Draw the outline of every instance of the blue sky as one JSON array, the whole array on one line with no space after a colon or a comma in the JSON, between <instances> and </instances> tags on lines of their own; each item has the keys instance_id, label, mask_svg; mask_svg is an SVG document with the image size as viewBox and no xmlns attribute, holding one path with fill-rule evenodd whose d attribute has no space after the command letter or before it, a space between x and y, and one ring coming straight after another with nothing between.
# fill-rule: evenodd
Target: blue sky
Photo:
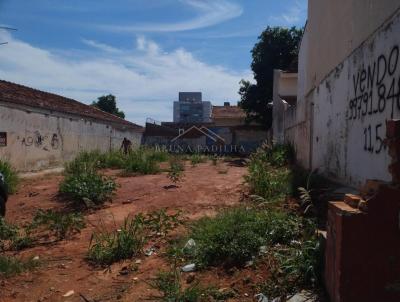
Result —
<instances>
[{"instance_id":1,"label":"blue sky","mask_svg":"<svg viewBox=\"0 0 400 302\"><path fill-rule=\"evenodd\" d=\"M0 78L76 99L88 104L101 95L111 93L117 96L119 106L127 115L127 119L143 125L147 116L162 121L172 119L172 101L176 100L179 91L203 91L203 99L212 101L215 106L225 101L238 102L239 79L252 79L250 51L262 30L269 26L303 26L306 20L307 0L301 0L130 0L35 0L0 0L0 25L16 27L18 31L0 31L0 42L7 41L7 45L0 46Z\"/></svg>"}]
</instances>

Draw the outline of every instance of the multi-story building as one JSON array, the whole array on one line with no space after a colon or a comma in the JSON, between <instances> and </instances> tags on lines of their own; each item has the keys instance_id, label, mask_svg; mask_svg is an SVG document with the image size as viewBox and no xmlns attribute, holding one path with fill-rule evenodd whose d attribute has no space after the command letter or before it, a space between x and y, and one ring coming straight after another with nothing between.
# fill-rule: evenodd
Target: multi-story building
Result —
<instances>
[{"instance_id":1,"label":"multi-story building","mask_svg":"<svg viewBox=\"0 0 400 302\"><path fill-rule=\"evenodd\" d=\"M178 123L207 123L211 121L211 111L212 109L211 102L207 102L202 101L202 92L179 92L179 101L174 102L173 122Z\"/></svg>"}]
</instances>

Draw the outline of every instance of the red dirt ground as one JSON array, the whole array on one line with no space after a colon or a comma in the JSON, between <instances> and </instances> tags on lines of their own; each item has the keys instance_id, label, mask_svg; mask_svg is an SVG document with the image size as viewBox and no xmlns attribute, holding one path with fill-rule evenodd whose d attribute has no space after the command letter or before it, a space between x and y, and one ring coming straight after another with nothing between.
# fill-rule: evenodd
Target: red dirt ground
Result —
<instances>
[{"instance_id":1,"label":"red dirt ground","mask_svg":"<svg viewBox=\"0 0 400 302\"><path fill-rule=\"evenodd\" d=\"M171 184L165 173L154 175L130 177L117 177L119 171L107 171L107 174L115 175L120 186L112 202L99 210L86 214L87 227L82 232L71 239L58 242L52 245L38 246L16 253L16 256L23 257L39 256L42 264L38 269L11 278L0 280L0 301L86 301L79 295L81 294L89 301L155 301L148 297L157 293L146 283L161 269L168 269L169 265L163 252L165 248L165 241L161 243L157 253L148 257L143 256L133 260L115 264L106 270L92 267L85 260L90 238L96 226L102 221L107 224L120 224L127 215L167 208L171 210L180 209L189 220L197 219L205 215L213 215L218 209L239 204L244 191L243 178L247 168L220 162L216 167L209 162L193 167L187 164L184 179L178 188L168 189L163 187ZM30 221L37 209L61 209L66 206L57 199L58 184L63 178L58 173L24 180L18 193L9 199L6 221L19 225ZM228 301L254 301L254 284L266 279L265 269L260 265L257 270L251 269L225 271L221 269L211 269L206 272L195 272L195 279L205 286L214 286L222 290L232 288L238 292L237 297ZM120 275L121 268L132 263L141 258L138 270L127 275ZM185 231L182 226L170 236L176 236ZM75 292L70 298L62 296L70 290ZM183 281L188 274L183 274Z\"/></svg>"}]
</instances>

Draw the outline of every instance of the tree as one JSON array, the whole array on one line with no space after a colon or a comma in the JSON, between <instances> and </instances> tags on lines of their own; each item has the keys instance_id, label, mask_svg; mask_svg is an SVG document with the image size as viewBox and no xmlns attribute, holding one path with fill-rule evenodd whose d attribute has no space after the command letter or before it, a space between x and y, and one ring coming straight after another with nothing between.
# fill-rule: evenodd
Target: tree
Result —
<instances>
[{"instance_id":1,"label":"tree","mask_svg":"<svg viewBox=\"0 0 400 302\"><path fill-rule=\"evenodd\" d=\"M97 103L95 100L91 105L103 111L110 113L123 119L125 118L125 116L124 112L119 110L116 105L116 97L113 95L109 94L104 96L99 97Z\"/></svg>"},{"instance_id":2,"label":"tree","mask_svg":"<svg viewBox=\"0 0 400 302\"><path fill-rule=\"evenodd\" d=\"M272 101L273 95L273 69L292 70L297 70L298 54L301 39L304 29L275 27L269 27L259 36L259 40L251 51L252 55L252 62L251 66L256 84L243 80L240 83L239 95L242 97L238 105L246 112L248 121L256 121L268 127L272 126L272 108L267 105Z\"/></svg>"}]
</instances>

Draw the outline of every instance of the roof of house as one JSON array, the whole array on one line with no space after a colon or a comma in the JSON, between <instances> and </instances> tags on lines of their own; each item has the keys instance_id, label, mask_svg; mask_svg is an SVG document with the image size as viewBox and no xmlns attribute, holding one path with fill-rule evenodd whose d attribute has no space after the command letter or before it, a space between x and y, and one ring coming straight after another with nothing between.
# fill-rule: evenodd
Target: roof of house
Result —
<instances>
[{"instance_id":1,"label":"roof of house","mask_svg":"<svg viewBox=\"0 0 400 302\"><path fill-rule=\"evenodd\" d=\"M100 110L94 107L79 102L75 100L51 93L38 90L21 85L2 80L0 80L0 101L22 105L34 108L46 109L47 110L76 115L106 122L117 124L121 126L142 131L143 127L131 122L125 120L109 113Z\"/></svg>"},{"instance_id":2,"label":"roof of house","mask_svg":"<svg viewBox=\"0 0 400 302\"><path fill-rule=\"evenodd\" d=\"M212 109L212 119L217 118L245 118L246 116L246 112L245 114L244 110L237 106L213 106Z\"/></svg>"}]
</instances>

